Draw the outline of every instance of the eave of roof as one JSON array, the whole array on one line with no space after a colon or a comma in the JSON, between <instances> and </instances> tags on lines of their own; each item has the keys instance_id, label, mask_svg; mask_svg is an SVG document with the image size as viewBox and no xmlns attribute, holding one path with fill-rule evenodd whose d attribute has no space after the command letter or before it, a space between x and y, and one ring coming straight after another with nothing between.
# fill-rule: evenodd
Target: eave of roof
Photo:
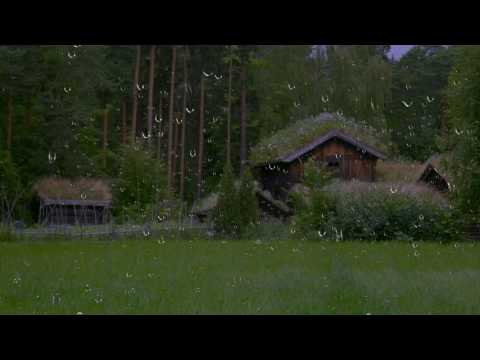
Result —
<instances>
[{"instance_id":1,"label":"eave of roof","mask_svg":"<svg viewBox=\"0 0 480 360\"><path fill-rule=\"evenodd\" d=\"M275 161L269 162L270 164L275 163L290 163L300 158L306 154L312 151L316 148L320 146L333 139L339 139L379 159L386 160L387 156L378 150L351 137L338 130L334 129L318 139L302 148L294 152L276 159Z\"/></svg>"}]
</instances>

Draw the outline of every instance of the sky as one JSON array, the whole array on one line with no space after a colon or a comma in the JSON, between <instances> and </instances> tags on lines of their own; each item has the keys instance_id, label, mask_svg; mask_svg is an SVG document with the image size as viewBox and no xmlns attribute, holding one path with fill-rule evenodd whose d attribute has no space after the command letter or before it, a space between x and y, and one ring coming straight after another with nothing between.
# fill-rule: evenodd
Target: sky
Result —
<instances>
[{"instance_id":1,"label":"sky","mask_svg":"<svg viewBox=\"0 0 480 360\"><path fill-rule=\"evenodd\" d=\"M391 54L395 57L393 58L398 59L400 58L408 52L414 45L391 45Z\"/></svg>"}]
</instances>

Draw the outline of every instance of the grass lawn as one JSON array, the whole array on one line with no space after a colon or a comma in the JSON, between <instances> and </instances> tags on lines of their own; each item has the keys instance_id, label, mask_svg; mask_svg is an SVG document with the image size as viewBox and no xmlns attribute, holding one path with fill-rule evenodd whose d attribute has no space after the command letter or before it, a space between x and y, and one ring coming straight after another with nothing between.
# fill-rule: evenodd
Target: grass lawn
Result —
<instances>
[{"instance_id":1,"label":"grass lawn","mask_svg":"<svg viewBox=\"0 0 480 360\"><path fill-rule=\"evenodd\" d=\"M149 314L455 314L480 314L480 245L467 243L446 245L435 244L377 243L280 241L260 243L253 241L224 242L211 240L169 241L146 239L110 242L90 241L40 241L0 243L0 314Z\"/></svg>"}]
</instances>

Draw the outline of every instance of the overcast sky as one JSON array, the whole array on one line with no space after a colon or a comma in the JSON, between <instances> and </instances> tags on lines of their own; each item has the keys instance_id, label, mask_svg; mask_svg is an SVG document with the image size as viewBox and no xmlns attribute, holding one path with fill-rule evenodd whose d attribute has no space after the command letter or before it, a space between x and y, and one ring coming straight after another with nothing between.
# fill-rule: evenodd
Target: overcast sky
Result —
<instances>
[{"instance_id":1,"label":"overcast sky","mask_svg":"<svg viewBox=\"0 0 480 360\"><path fill-rule=\"evenodd\" d=\"M391 54L393 54L394 58L397 59L401 58L404 54L408 52L414 45L391 45Z\"/></svg>"}]
</instances>

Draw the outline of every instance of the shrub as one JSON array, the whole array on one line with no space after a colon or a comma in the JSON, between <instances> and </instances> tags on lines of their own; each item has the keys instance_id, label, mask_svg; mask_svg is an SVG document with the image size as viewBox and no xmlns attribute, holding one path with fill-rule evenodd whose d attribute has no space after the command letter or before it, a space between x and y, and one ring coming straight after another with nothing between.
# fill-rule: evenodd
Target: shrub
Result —
<instances>
[{"instance_id":1,"label":"shrub","mask_svg":"<svg viewBox=\"0 0 480 360\"><path fill-rule=\"evenodd\" d=\"M144 220L151 216L161 202L169 197L164 164L158 160L149 152L139 147L126 146L121 150L118 162L118 175L113 185L115 206L114 207L117 211L117 215L123 215L128 217L133 220L138 221Z\"/></svg>"},{"instance_id":2,"label":"shrub","mask_svg":"<svg viewBox=\"0 0 480 360\"><path fill-rule=\"evenodd\" d=\"M304 213L299 217L306 230L320 238L377 241L393 240L398 239L415 241L422 240L433 240L448 241L459 235L459 217L444 198L423 186L400 184L372 184L356 182L336 183L324 189L322 197L314 201L308 212Z\"/></svg>"},{"instance_id":3,"label":"shrub","mask_svg":"<svg viewBox=\"0 0 480 360\"><path fill-rule=\"evenodd\" d=\"M239 218L240 232L244 233L247 228L254 227L257 223L259 218L259 214L258 203L256 195L255 190L254 180L250 169L246 169L246 170L242 178L238 194Z\"/></svg>"},{"instance_id":4,"label":"shrub","mask_svg":"<svg viewBox=\"0 0 480 360\"><path fill-rule=\"evenodd\" d=\"M234 180L233 170L231 166L228 162L225 166L220 184L218 204L214 218L215 229L222 234L226 235L241 236L245 234L248 229L255 227L258 221L259 215L258 203L255 192L255 187L253 177L249 169L247 169L240 182L236 184Z\"/></svg>"},{"instance_id":5,"label":"shrub","mask_svg":"<svg viewBox=\"0 0 480 360\"><path fill-rule=\"evenodd\" d=\"M239 234L240 213L239 208L238 193L235 186L233 171L230 163L227 162L224 168L219 187L219 197L218 204L214 218L215 229L222 234L235 235Z\"/></svg>"}]
</instances>

